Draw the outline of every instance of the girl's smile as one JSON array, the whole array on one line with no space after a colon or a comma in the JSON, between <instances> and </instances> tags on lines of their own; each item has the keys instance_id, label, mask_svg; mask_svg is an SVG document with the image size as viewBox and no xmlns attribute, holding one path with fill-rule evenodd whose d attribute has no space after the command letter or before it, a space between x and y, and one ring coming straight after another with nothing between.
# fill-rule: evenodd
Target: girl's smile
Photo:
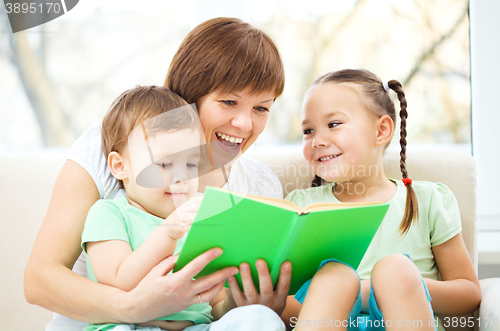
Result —
<instances>
[{"instance_id":1,"label":"girl's smile","mask_svg":"<svg viewBox=\"0 0 500 331\"><path fill-rule=\"evenodd\" d=\"M361 100L359 93L353 85L326 83L313 86L306 94L303 107L303 152L306 159L313 168L316 174L328 181L339 182L357 180L356 171L353 173L352 168L355 164L357 169L364 167L368 168L377 162L375 156L377 131L376 129L377 117L370 112Z\"/></svg>"},{"instance_id":2,"label":"girl's smile","mask_svg":"<svg viewBox=\"0 0 500 331\"><path fill-rule=\"evenodd\" d=\"M335 159L342 155L342 153L339 154L324 156L319 157L316 161L322 163L327 162L331 160Z\"/></svg>"}]
</instances>

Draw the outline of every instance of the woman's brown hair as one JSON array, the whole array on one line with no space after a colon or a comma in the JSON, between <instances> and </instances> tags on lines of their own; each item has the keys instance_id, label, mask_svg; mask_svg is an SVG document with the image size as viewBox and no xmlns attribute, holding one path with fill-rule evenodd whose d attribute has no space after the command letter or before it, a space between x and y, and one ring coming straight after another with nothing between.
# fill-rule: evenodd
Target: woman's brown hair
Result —
<instances>
[{"instance_id":1,"label":"woman's brown hair","mask_svg":"<svg viewBox=\"0 0 500 331\"><path fill-rule=\"evenodd\" d=\"M279 52L273 40L267 34L236 18L215 18L202 23L193 29L185 38L174 56L168 71L164 85L182 97L189 103L196 103L199 98L216 90L225 93L238 92L248 87L252 93L273 92L275 99L282 94L284 87L284 69Z\"/></svg>"},{"instance_id":2,"label":"woman's brown hair","mask_svg":"<svg viewBox=\"0 0 500 331\"><path fill-rule=\"evenodd\" d=\"M396 117L394 104L389 94L389 91L385 89L383 84L379 77L366 70L355 70L347 69L325 74L314 81L313 85L324 83L347 83L359 85L363 94L367 97L367 107L379 116L388 114L395 124ZM400 82L396 80L390 80L387 84L388 88L392 89L397 95L400 105L400 110L399 114L401 119L400 142L401 147L400 158L400 167L403 178L409 178L406 166L406 134L406 120L408 116L407 109L407 103L404 91ZM403 235L407 233L414 221L418 222L418 204L416 194L411 184L406 184L407 195L403 220L400 225L400 231ZM317 176L313 181L313 186L318 186L322 184L322 179Z\"/></svg>"}]
</instances>

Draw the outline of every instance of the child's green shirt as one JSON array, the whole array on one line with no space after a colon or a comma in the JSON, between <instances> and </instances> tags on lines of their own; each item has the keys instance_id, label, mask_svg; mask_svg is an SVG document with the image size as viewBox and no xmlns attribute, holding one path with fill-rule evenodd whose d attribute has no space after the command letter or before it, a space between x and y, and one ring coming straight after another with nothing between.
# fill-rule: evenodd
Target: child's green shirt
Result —
<instances>
[{"instance_id":1,"label":"child's green shirt","mask_svg":"<svg viewBox=\"0 0 500 331\"><path fill-rule=\"evenodd\" d=\"M432 251L432 247L444 243L461 232L461 220L457 202L451 191L444 184L419 181L413 181L413 187L418 198L419 217L418 222L414 223L405 236L400 235L399 228L403 216L406 199L406 188L401 181L392 180L398 187L395 195L389 202L390 206L386 215L371 243L357 270L361 280L370 278L371 271L376 262L387 255L396 254L408 254L412 259L424 278L438 279L438 271ZM311 203L326 202L339 202L333 193L334 182L318 187L293 191L285 198L304 208Z\"/></svg>"},{"instance_id":2,"label":"child's green shirt","mask_svg":"<svg viewBox=\"0 0 500 331\"><path fill-rule=\"evenodd\" d=\"M125 197L113 200L98 200L89 211L82 236L82 247L85 251L85 244L88 242L93 242L109 240L122 240L130 244L132 250L136 250L164 220L160 218L140 210L130 205ZM180 312L159 319L170 320L174 321L183 320L191 321L195 324L209 323L214 319L211 315L211 306L207 303L195 304ZM113 328L117 324L101 324L99 325L89 325L84 331L97 330L108 330ZM94 281L97 281L94 274L87 256L87 268L88 278ZM178 240L174 254L179 253L183 245L186 235L183 238Z\"/></svg>"}]
</instances>

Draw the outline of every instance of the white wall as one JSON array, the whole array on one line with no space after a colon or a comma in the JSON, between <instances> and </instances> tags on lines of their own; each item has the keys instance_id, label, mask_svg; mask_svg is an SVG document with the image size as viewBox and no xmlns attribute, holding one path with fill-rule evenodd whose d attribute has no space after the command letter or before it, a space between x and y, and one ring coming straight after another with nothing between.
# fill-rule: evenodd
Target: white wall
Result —
<instances>
[{"instance_id":1,"label":"white wall","mask_svg":"<svg viewBox=\"0 0 500 331\"><path fill-rule=\"evenodd\" d=\"M500 0L470 0L471 65L472 97L472 130L473 154L477 164L478 187L477 185L478 213L479 221L488 220L500 225Z\"/></svg>"},{"instance_id":2,"label":"white wall","mask_svg":"<svg viewBox=\"0 0 500 331\"><path fill-rule=\"evenodd\" d=\"M201 0L194 0L192 12L189 16L191 29L203 22L214 17L237 17L247 22L251 22L251 9L250 2L245 0L218 0L216 6L213 1Z\"/></svg>"}]
</instances>

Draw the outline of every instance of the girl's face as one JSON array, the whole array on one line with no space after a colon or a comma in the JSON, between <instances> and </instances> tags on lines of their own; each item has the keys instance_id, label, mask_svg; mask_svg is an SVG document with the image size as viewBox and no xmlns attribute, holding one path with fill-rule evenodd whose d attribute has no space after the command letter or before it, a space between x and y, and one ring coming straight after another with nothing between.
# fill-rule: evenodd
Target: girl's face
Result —
<instances>
[{"instance_id":1,"label":"girl's face","mask_svg":"<svg viewBox=\"0 0 500 331\"><path fill-rule=\"evenodd\" d=\"M238 156L249 148L255 141L264 129L268 119L270 109L274 102L274 95L270 92L252 94L248 88L241 91L233 93L223 93L217 92L211 93L200 98L196 104L206 140L210 145L214 160L217 165L230 165Z\"/></svg>"},{"instance_id":2,"label":"girl's face","mask_svg":"<svg viewBox=\"0 0 500 331\"><path fill-rule=\"evenodd\" d=\"M370 174L375 175L378 170L373 168L378 166L383 149L380 145L377 130L379 120L375 114L368 109L363 101L363 95L356 85L332 83L320 83L309 89L306 93L303 105L303 120L302 124L303 136L303 153L307 161L312 167L316 174L327 181L340 183L350 181L355 181Z\"/></svg>"}]
</instances>

